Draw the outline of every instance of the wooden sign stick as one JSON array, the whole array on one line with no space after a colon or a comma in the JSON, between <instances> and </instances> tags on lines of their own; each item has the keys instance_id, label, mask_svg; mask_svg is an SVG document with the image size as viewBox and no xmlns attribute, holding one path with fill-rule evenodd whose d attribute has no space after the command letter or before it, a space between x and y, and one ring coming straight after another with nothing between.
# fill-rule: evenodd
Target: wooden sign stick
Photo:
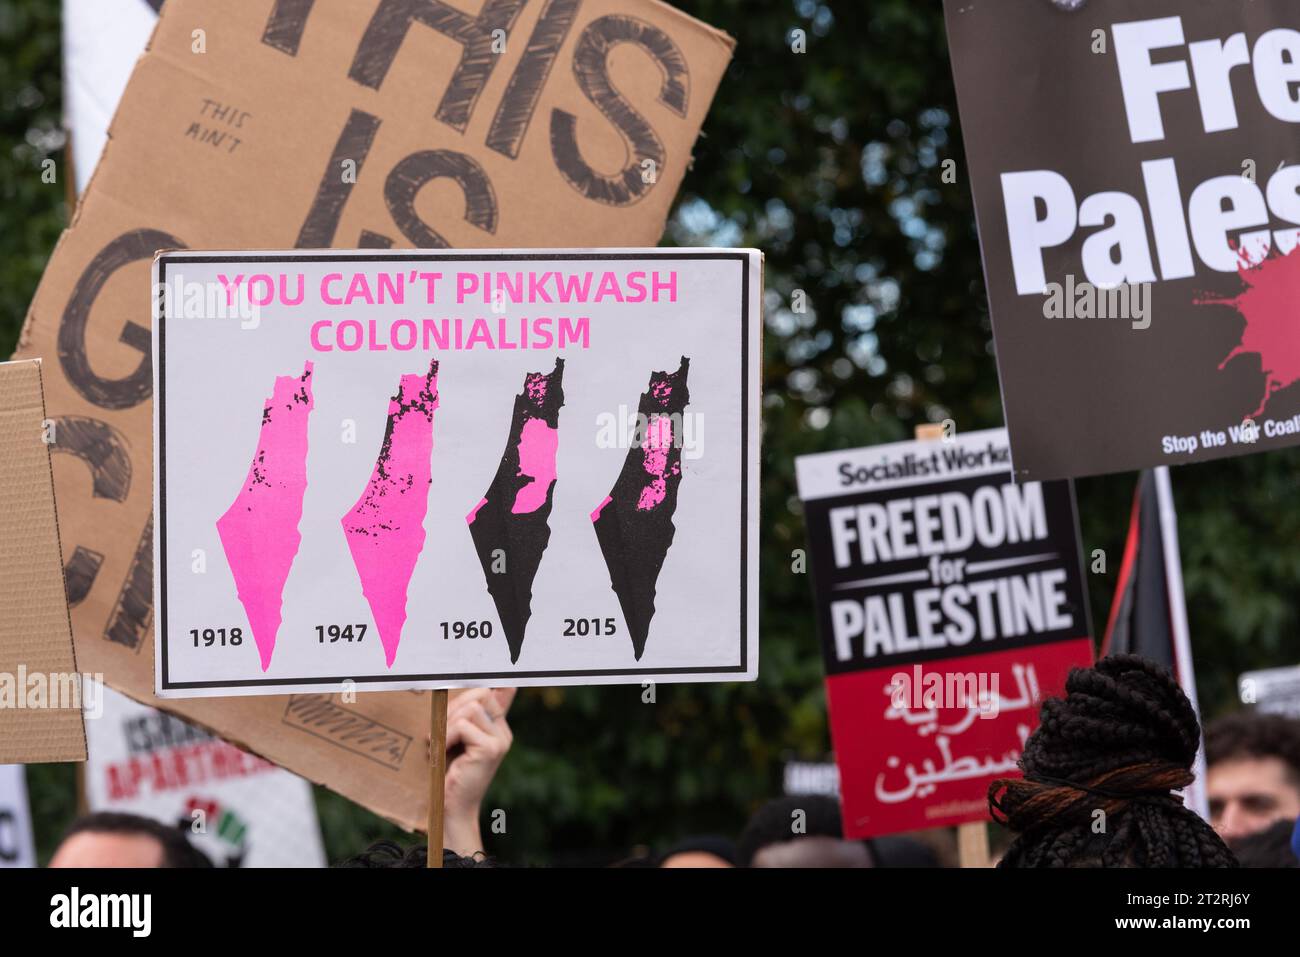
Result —
<instances>
[{"instance_id":1,"label":"wooden sign stick","mask_svg":"<svg viewBox=\"0 0 1300 957\"><path fill-rule=\"evenodd\" d=\"M445 785L447 754L448 691L444 689L431 691L430 782L427 829L428 842L427 868L441 868L443 864L443 848Z\"/></svg>"},{"instance_id":2,"label":"wooden sign stick","mask_svg":"<svg viewBox=\"0 0 1300 957\"><path fill-rule=\"evenodd\" d=\"M959 865L963 868L986 868L990 866L990 855L987 828L983 821L957 825ZM915 426L914 436L917 441L943 440L945 432L944 424L928 423Z\"/></svg>"},{"instance_id":3,"label":"wooden sign stick","mask_svg":"<svg viewBox=\"0 0 1300 957\"><path fill-rule=\"evenodd\" d=\"M990 868L990 852L986 822L978 821L957 825L959 866L963 868Z\"/></svg>"}]
</instances>

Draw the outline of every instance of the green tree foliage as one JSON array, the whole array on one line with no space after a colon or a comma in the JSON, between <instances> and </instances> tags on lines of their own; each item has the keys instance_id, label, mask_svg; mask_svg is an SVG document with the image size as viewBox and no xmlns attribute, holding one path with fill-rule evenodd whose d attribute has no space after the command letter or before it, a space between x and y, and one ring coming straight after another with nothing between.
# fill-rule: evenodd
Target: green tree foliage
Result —
<instances>
[{"instance_id":1,"label":"green tree foliage","mask_svg":"<svg viewBox=\"0 0 1300 957\"><path fill-rule=\"evenodd\" d=\"M829 753L821 667L807 576L796 570L805 535L793 480L793 458L799 454L908 438L917 423L952 418L962 431L1001 425L1000 399L977 241L940 5L900 1L679 0L678 6L734 35L739 45L706 124L664 241L676 244L753 245L767 252L762 506L761 675L755 684L659 686L652 691L636 686L522 691L511 714L517 742L488 798L486 814L505 809L506 833L485 832L491 850L512 863L600 862L694 832L736 833L759 802L780 792L783 760ZM1210 715L1232 708L1237 673L1300 661L1295 595L1300 594L1300 450L1173 470L1189 611L1203 705ZM12 348L22 315L66 215L63 187L40 182L40 162L60 151L57 3L0 0L0 185L4 198L0 256L0 348ZM1085 556L1105 550L1106 574L1087 574L1096 631L1103 627L1121 554L1135 476L1120 475L1077 482ZM328 850L334 860L396 830L344 800L317 789ZM35 776L33 789L43 847L67 820L69 775L51 770Z\"/></svg>"},{"instance_id":2,"label":"green tree foliage","mask_svg":"<svg viewBox=\"0 0 1300 957\"><path fill-rule=\"evenodd\" d=\"M25 313L50 253L67 218L65 169L61 158L66 139L61 123L60 3L0 0L0 232L0 354L7 356L15 345ZM55 161L53 183L43 165L48 160Z\"/></svg>"}]
</instances>

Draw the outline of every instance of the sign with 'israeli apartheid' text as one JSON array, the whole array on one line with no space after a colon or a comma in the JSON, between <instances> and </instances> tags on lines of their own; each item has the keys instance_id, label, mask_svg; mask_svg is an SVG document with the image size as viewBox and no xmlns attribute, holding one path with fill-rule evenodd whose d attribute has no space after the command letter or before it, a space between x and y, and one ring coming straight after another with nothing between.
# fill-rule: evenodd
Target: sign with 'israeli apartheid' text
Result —
<instances>
[{"instance_id":1,"label":"sign with 'israeli apartheid' text","mask_svg":"<svg viewBox=\"0 0 1300 957\"><path fill-rule=\"evenodd\" d=\"M326 861L311 783L178 718L136 702L107 688L102 688L103 715L87 723L88 755L85 774L86 801L90 811L139 815L185 830L192 844L219 867L325 867Z\"/></svg>"}]
</instances>

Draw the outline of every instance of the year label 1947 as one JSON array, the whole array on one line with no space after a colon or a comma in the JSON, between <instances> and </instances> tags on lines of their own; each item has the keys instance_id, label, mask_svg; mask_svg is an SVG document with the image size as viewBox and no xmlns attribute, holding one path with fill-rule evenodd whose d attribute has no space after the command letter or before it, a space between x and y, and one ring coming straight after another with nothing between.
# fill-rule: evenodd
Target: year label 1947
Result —
<instances>
[{"instance_id":1,"label":"year label 1947","mask_svg":"<svg viewBox=\"0 0 1300 957\"><path fill-rule=\"evenodd\" d=\"M354 625L350 624L343 626L335 624L326 626L320 625L315 627L319 643L325 643L328 637L328 643L335 643L341 640L348 642L362 642L368 626L364 623Z\"/></svg>"}]
</instances>

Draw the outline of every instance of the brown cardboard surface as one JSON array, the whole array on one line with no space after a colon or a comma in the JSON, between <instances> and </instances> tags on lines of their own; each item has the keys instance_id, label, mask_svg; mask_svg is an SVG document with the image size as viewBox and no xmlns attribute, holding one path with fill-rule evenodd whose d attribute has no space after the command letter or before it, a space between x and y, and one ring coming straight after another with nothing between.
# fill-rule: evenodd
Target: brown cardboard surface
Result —
<instances>
[{"instance_id":1,"label":"brown cardboard surface","mask_svg":"<svg viewBox=\"0 0 1300 957\"><path fill-rule=\"evenodd\" d=\"M426 741L430 711L423 693L358 694L351 703L330 695L159 702L152 695L151 433L148 276L153 253L159 248L484 247L641 246L657 243L704 116L731 53L730 38L662 4L648 0L417 0L246 0L236 5L170 0L114 118L105 155L41 282L17 354L46 357L48 409L60 424L53 467L68 553L68 582L77 652L82 666L133 697L182 715L411 829L423 825L427 800Z\"/></svg>"},{"instance_id":2,"label":"brown cardboard surface","mask_svg":"<svg viewBox=\"0 0 1300 957\"><path fill-rule=\"evenodd\" d=\"M77 671L65 592L39 361L0 362L0 764L86 760L86 744L81 708L81 684Z\"/></svg>"}]
</instances>

